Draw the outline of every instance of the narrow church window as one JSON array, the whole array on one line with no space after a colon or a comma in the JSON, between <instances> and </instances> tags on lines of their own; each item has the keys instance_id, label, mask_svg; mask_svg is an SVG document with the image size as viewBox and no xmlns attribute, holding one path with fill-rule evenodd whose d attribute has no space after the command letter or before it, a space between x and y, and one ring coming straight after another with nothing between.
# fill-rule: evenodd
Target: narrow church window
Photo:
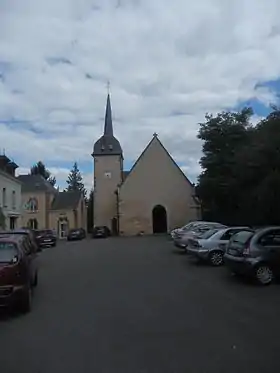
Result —
<instances>
[{"instance_id":1,"label":"narrow church window","mask_svg":"<svg viewBox=\"0 0 280 373\"><path fill-rule=\"evenodd\" d=\"M109 149L112 150L113 148L113 146L111 145L109 145Z\"/></svg>"}]
</instances>

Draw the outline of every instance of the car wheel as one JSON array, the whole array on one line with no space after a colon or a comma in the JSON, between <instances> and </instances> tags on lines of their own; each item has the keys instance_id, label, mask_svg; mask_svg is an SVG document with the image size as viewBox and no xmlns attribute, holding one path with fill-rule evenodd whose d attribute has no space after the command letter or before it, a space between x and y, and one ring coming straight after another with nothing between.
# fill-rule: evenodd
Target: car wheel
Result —
<instances>
[{"instance_id":1,"label":"car wheel","mask_svg":"<svg viewBox=\"0 0 280 373\"><path fill-rule=\"evenodd\" d=\"M267 264L262 264L258 266L257 267L255 270L255 277L257 281L258 284L263 285L267 285L271 284L274 278L274 276L272 268Z\"/></svg>"},{"instance_id":2,"label":"car wheel","mask_svg":"<svg viewBox=\"0 0 280 373\"><path fill-rule=\"evenodd\" d=\"M28 287L24 293L20 301L20 305L19 308L22 313L28 313L31 311L32 299L32 291L31 286L28 286Z\"/></svg>"},{"instance_id":3,"label":"car wheel","mask_svg":"<svg viewBox=\"0 0 280 373\"><path fill-rule=\"evenodd\" d=\"M220 251L214 251L210 253L209 259L212 266L221 266L223 263L223 253Z\"/></svg>"}]
</instances>

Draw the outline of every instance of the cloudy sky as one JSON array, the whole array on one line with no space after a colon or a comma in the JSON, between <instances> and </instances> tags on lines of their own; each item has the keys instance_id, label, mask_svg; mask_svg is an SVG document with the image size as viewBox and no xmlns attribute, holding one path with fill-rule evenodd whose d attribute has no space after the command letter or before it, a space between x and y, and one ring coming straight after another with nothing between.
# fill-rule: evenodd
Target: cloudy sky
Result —
<instances>
[{"instance_id":1,"label":"cloudy sky","mask_svg":"<svg viewBox=\"0 0 280 373\"><path fill-rule=\"evenodd\" d=\"M236 109L248 103L254 107L257 116L266 115L270 103L277 103L280 89L280 0L272 0L86 0L0 0L0 147L20 165L19 172L24 174L37 160L42 160L55 176L62 187L74 160L78 162L88 188L92 185L92 160L91 155L93 144L102 133L107 90L107 80L111 81L111 97L115 134L123 146L126 170L130 167L155 132L190 179L194 182L200 170L198 162L201 154L201 143L196 139L198 124L207 112L215 112L225 109Z\"/></svg>"}]
</instances>

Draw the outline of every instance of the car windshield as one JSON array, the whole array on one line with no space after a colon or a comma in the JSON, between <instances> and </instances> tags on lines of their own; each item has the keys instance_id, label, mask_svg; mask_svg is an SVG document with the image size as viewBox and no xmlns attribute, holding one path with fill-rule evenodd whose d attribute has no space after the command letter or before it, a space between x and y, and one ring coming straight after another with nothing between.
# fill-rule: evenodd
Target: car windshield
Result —
<instances>
[{"instance_id":1,"label":"car windshield","mask_svg":"<svg viewBox=\"0 0 280 373\"><path fill-rule=\"evenodd\" d=\"M253 236L254 232L250 231L241 231L232 236L232 241L235 242L242 244L246 244L249 239Z\"/></svg>"},{"instance_id":2,"label":"car windshield","mask_svg":"<svg viewBox=\"0 0 280 373\"><path fill-rule=\"evenodd\" d=\"M209 238L219 231L219 229L211 229L203 233L202 234L200 237L203 239L207 239Z\"/></svg>"},{"instance_id":3,"label":"car windshield","mask_svg":"<svg viewBox=\"0 0 280 373\"><path fill-rule=\"evenodd\" d=\"M12 261L13 259L17 254L17 249L15 244L14 243L6 242L0 242L0 263L8 263Z\"/></svg>"}]
</instances>

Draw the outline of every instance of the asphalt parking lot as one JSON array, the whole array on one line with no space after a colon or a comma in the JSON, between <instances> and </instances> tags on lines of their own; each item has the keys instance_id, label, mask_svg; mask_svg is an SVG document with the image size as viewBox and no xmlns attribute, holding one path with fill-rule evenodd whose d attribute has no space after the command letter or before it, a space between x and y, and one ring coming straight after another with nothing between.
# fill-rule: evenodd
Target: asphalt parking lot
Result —
<instances>
[{"instance_id":1,"label":"asphalt parking lot","mask_svg":"<svg viewBox=\"0 0 280 373\"><path fill-rule=\"evenodd\" d=\"M195 263L186 256L174 252L172 243L164 237L141 237L137 238L115 238L61 243L55 248L46 249L40 256L40 273L39 284L34 294L33 311L27 315L10 315L2 310L0 318L0 373L89 373L242 373L275 373L280 371L280 321L280 284L267 287L256 287L250 283L233 279L224 268L214 268Z\"/></svg>"}]
</instances>

